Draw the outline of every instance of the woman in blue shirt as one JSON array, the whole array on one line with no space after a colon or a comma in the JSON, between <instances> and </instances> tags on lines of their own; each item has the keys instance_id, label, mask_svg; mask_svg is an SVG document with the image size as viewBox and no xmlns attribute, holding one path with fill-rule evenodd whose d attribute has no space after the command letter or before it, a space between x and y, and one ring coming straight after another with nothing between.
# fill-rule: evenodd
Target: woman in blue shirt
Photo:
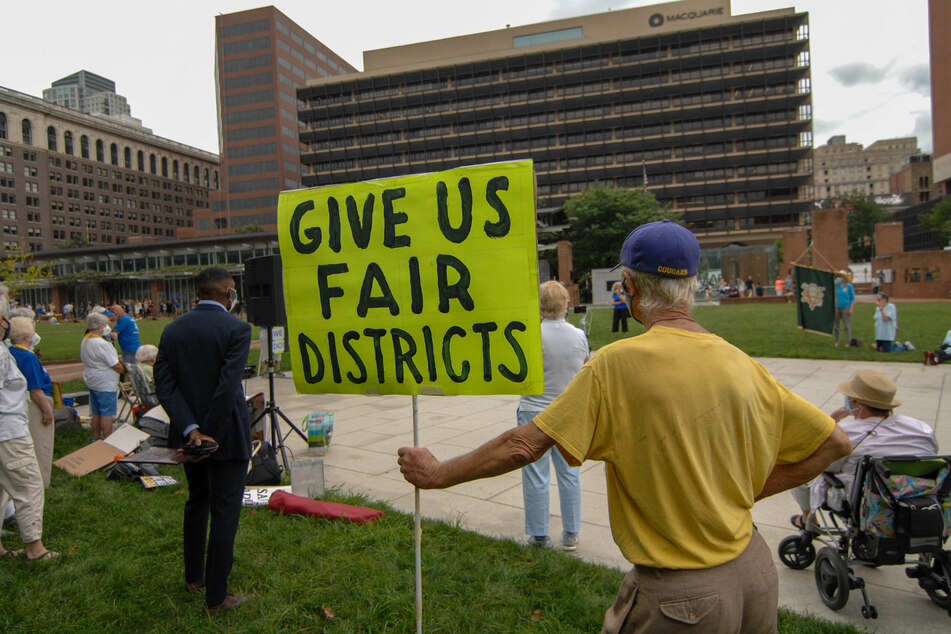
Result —
<instances>
[{"instance_id":1,"label":"woman in blue shirt","mask_svg":"<svg viewBox=\"0 0 951 634\"><path fill-rule=\"evenodd\" d=\"M627 319L630 314L626 296L620 282L615 282L612 287L612 298L613 312L611 338L613 340L618 331L619 324L623 333L628 332Z\"/></svg>"}]
</instances>

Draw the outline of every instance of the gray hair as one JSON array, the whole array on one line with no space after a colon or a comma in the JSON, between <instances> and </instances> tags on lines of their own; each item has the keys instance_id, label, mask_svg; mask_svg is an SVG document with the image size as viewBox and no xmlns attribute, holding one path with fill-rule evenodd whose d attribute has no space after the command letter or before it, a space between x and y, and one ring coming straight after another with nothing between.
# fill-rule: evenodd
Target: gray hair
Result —
<instances>
[{"instance_id":1,"label":"gray hair","mask_svg":"<svg viewBox=\"0 0 951 634\"><path fill-rule=\"evenodd\" d=\"M91 331L95 331L101 328L108 323L108 319L103 313L92 312L87 315L86 322L87 328Z\"/></svg>"},{"instance_id":2,"label":"gray hair","mask_svg":"<svg viewBox=\"0 0 951 634\"><path fill-rule=\"evenodd\" d=\"M32 321L36 321L36 314L34 310L28 307L24 306L17 306L9 311L10 317L24 317Z\"/></svg>"},{"instance_id":3,"label":"gray hair","mask_svg":"<svg viewBox=\"0 0 951 634\"><path fill-rule=\"evenodd\" d=\"M694 302L694 296L698 283L697 277L679 278L664 277L622 266L621 271L630 275L639 293L638 308L644 316L675 308L692 309Z\"/></svg>"},{"instance_id":4,"label":"gray hair","mask_svg":"<svg viewBox=\"0 0 951 634\"><path fill-rule=\"evenodd\" d=\"M149 344L144 344L139 347L135 354L136 362L139 363L146 363L152 361L157 358L158 349L156 346Z\"/></svg>"},{"instance_id":5,"label":"gray hair","mask_svg":"<svg viewBox=\"0 0 951 634\"><path fill-rule=\"evenodd\" d=\"M32 339L32 335L34 331L33 321L29 318L24 316L13 316L9 318L10 325L9 338L11 343L15 344L19 343L28 338Z\"/></svg>"},{"instance_id":6,"label":"gray hair","mask_svg":"<svg viewBox=\"0 0 951 634\"><path fill-rule=\"evenodd\" d=\"M9 289L4 285L0 285L0 317L6 317L7 315L9 304Z\"/></svg>"}]
</instances>

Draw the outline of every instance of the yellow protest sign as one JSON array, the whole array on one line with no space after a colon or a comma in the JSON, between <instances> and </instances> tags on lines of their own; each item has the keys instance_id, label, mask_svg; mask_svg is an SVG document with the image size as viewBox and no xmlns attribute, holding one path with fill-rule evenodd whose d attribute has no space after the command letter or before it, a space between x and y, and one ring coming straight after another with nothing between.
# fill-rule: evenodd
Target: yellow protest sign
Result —
<instances>
[{"instance_id":1,"label":"yellow protest sign","mask_svg":"<svg viewBox=\"0 0 951 634\"><path fill-rule=\"evenodd\" d=\"M279 199L278 218L288 336L296 389L302 393L477 394L539 394L544 388L539 321L536 239L532 161L512 161L356 183L282 192Z\"/></svg>"}]
</instances>

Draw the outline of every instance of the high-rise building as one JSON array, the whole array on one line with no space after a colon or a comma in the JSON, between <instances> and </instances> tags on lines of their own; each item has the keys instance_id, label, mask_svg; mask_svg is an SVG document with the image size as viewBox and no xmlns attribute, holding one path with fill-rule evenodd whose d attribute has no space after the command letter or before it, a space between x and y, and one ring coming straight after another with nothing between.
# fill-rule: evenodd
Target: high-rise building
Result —
<instances>
[{"instance_id":1,"label":"high-rise building","mask_svg":"<svg viewBox=\"0 0 951 634\"><path fill-rule=\"evenodd\" d=\"M920 154L916 137L911 137L879 140L866 147L859 143L848 143L844 134L830 137L826 145L815 148L814 153L815 174L814 181L817 198L834 198L852 195L873 196L890 193L889 179L892 174L899 172L911 156Z\"/></svg>"},{"instance_id":2,"label":"high-rise building","mask_svg":"<svg viewBox=\"0 0 951 634\"><path fill-rule=\"evenodd\" d=\"M892 173L889 180L889 189L892 194L910 194L912 203L928 202L931 198L933 189L932 176L932 167L931 154L914 154L903 160L901 168L896 172Z\"/></svg>"},{"instance_id":3,"label":"high-rise building","mask_svg":"<svg viewBox=\"0 0 951 634\"><path fill-rule=\"evenodd\" d=\"M354 68L274 7L270 6L215 17L216 70L221 170L221 191L212 196L212 209L197 215L193 236L221 235L253 224L267 231L275 229L278 191L300 187L301 176L297 89L309 80L353 72Z\"/></svg>"},{"instance_id":4,"label":"high-rise building","mask_svg":"<svg viewBox=\"0 0 951 634\"><path fill-rule=\"evenodd\" d=\"M192 225L194 212L209 207L209 193L218 187L218 158L213 154L151 134L147 129L130 126L105 116L90 115L0 86L0 224L3 228L0 255L47 250L65 244L112 245L139 240L172 239Z\"/></svg>"},{"instance_id":5,"label":"high-rise building","mask_svg":"<svg viewBox=\"0 0 951 634\"><path fill-rule=\"evenodd\" d=\"M951 3L944 0L929 0L930 75L933 148L933 177L936 189L940 195L951 194Z\"/></svg>"},{"instance_id":6,"label":"high-rise building","mask_svg":"<svg viewBox=\"0 0 951 634\"><path fill-rule=\"evenodd\" d=\"M534 159L541 222L564 226L557 211L569 196L596 184L620 187L646 187L681 216L705 246L771 244L788 228L806 223L812 204L812 118L808 14L789 8L732 16L729 0L685 0L364 52L364 72L352 76L316 78L297 94L305 103L301 116L305 186L332 184L509 159Z\"/></svg>"},{"instance_id":7,"label":"high-rise building","mask_svg":"<svg viewBox=\"0 0 951 634\"><path fill-rule=\"evenodd\" d=\"M78 72L53 82L50 88L43 90L43 99L50 102L88 114L96 114L119 118L132 125L142 125L139 120L131 118L131 109L125 97L116 93L115 82L85 70Z\"/></svg>"}]
</instances>

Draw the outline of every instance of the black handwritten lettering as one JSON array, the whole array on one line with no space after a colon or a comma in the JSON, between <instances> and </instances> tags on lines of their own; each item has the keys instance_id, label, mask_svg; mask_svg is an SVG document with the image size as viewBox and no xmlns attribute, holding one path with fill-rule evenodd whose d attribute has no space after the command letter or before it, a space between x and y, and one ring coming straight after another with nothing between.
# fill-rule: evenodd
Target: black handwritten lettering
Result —
<instances>
[{"instance_id":1,"label":"black handwritten lettering","mask_svg":"<svg viewBox=\"0 0 951 634\"><path fill-rule=\"evenodd\" d=\"M438 254L437 259L437 280L439 296L438 310L442 313L449 313L449 299L458 299L461 305L465 310L470 311L474 309L474 303L468 291L471 280L470 272L463 262L453 256L446 254ZM452 267L459 276L459 280L451 285L448 281L448 267Z\"/></svg>"},{"instance_id":2,"label":"black handwritten lettering","mask_svg":"<svg viewBox=\"0 0 951 634\"><path fill-rule=\"evenodd\" d=\"M423 326L422 330L424 338L424 343L427 359L429 382L436 382L437 376L432 331L429 326Z\"/></svg>"},{"instance_id":3,"label":"black handwritten lettering","mask_svg":"<svg viewBox=\"0 0 951 634\"><path fill-rule=\"evenodd\" d=\"M462 178L458 184L461 202L461 216L459 228L453 227L449 217L448 189L444 181L438 181L436 189L437 205L437 219L438 225L443 235L452 242L458 244L466 240L470 232L472 223L472 208L473 202L471 186L468 178Z\"/></svg>"},{"instance_id":4,"label":"black handwritten lettering","mask_svg":"<svg viewBox=\"0 0 951 634\"><path fill-rule=\"evenodd\" d=\"M360 375L355 377L352 372L347 372L347 377L352 383L359 384L366 382L367 378L367 373L365 365L360 357L351 345L351 340L359 339L359 334L355 331L347 331L342 338L342 344L344 348L351 357L359 369Z\"/></svg>"},{"instance_id":5,"label":"black handwritten lettering","mask_svg":"<svg viewBox=\"0 0 951 634\"><path fill-rule=\"evenodd\" d=\"M319 227L311 227L304 230L303 235L311 241L303 242L300 235L300 226L305 214L315 208L314 202L310 200L306 200L297 205L292 215L290 231L292 242L296 251L301 254L310 254L315 252L319 246L321 237L321 233Z\"/></svg>"},{"instance_id":6,"label":"black handwritten lettering","mask_svg":"<svg viewBox=\"0 0 951 634\"><path fill-rule=\"evenodd\" d=\"M372 338L373 342L375 359L377 368L377 379L380 384L384 384L384 372L383 357L381 343L381 338L387 333L386 329L378 329L366 328L363 332L364 335Z\"/></svg>"},{"instance_id":7,"label":"black handwritten lettering","mask_svg":"<svg viewBox=\"0 0 951 634\"><path fill-rule=\"evenodd\" d=\"M333 286L329 286L328 280L329 276L348 272L348 266L344 263L338 263L336 264L329 264L319 265L317 274L318 280L318 289L320 297L322 314L324 319L330 319L332 314L330 304L331 297L342 297L344 292L341 287Z\"/></svg>"},{"instance_id":8,"label":"black handwritten lettering","mask_svg":"<svg viewBox=\"0 0 951 634\"><path fill-rule=\"evenodd\" d=\"M489 333L498 330L498 325L494 322L486 322L482 323L477 323L473 324L472 328L474 332L481 334L482 340L483 372L483 377L486 382L490 382L492 378L490 351L490 340Z\"/></svg>"},{"instance_id":9,"label":"black handwritten lettering","mask_svg":"<svg viewBox=\"0 0 951 634\"><path fill-rule=\"evenodd\" d=\"M369 308L389 308L391 316L395 316L399 314L398 304L380 267L377 263L372 262L368 265L361 289L357 313L359 317L366 317ZM371 296L374 280L379 287L382 294L381 296Z\"/></svg>"},{"instance_id":10,"label":"black handwritten lettering","mask_svg":"<svg viewBox=\"0 0 951 634\"><path fill-rule=\"evenodd\" d=\"M512 332L516 330L523 332L526 331L526 326L522 322L516 321L512 321L505 327L504 332L505 338L513 350L519 363L519 371L514 373L501 363L498 368L501 375L510 381L518 383L522 382L526 379L528 372L528 365L524 351Z\"/></svg>"},{"instance_id":11,"label":"black handwritten lettering","mask_svg":"<svg viewBox=\"0 0 951 634\"><path fill-rule=\"evenodd\" d=\"M301 332L298 336L298 342L301 355L303 375L306 382L311 384L320 382L323 378L324 370L324 365L322 357L316 344L304 334ZM316 372L312 368L310 354L312 351L317 365Z\"/></svg>"},{"instance_id":12,"label":"black handwritten lettering","mask_svg":"<svg viewBox=\"0 0 951 634\"><path fill-rule=\"evenodd\" d=\"M334 253L339 253L341 249L341 226L339 204L335 198L331 197L328 200L328 214L329 218L328 233L328 245Z\"/></svg>"},{"instance_id":13,"label":"black handwritten lettering","mask_svg":"<svg viewBox=\"0 0 951 634\"><path fill-rule=\"evenodd\" d=\"M486 186L486 199L488 203L499 215L499 219L496 223L485 222L484 226L484 230L487 236L491 238L498 238L503 237L509 233L511 225L511 221L509 213L506 207L497 194L499 190L507 191L509 186L509 181L507 177L503 176L498 176L491 179Z\"/></svg>"},{"instance_id":14,"label":"black handwritten lettering","mask_svg":"<svg viewBox=\"0 0 951 634\"><path fill-rule=\"evenodd\" d=\"M384 246L391 248L407 247L411 245L410 237L406 235L398 235L396 232L396 226L407 222L408 218L407 213L394 211L393 201L404 198L406 194L405 188L398 188L385 190L382 195L383 207L384 229Z\"/></svg>"},{"instance_id":15,"label":"black handwritten lettering","mask_svg":"<svg viewBox=\"0 0 951 634\"><path fill-rule=\"evenodd\" d=\"M464 360L461 365L461 374L456 374L452 363L450 342L453 336L466 337L466 332L461 327L453 325L447 330L443 338L442 351L443 362L450 379L458 383L464 382L468 377L470 370L470 366L468 361Z\"/></svg>"},{"instance_id":16,"label":"black handwritten lettering","mask_svg":"<svg viewBox=\"0 0 951 634\"><path fill-rule=\"evenodd\" d=\"M417 346L414 340L409 333L401 329L395 328L391 328L391 334L395 357L395 371L397 383L403 383L404 377L404 372L403 368L404 364L408 366L417 384L422 383L422 376L415 364L413 357L417 351ZM408 347L404 350L401 342L404 342Z\"/></svg>"},{"instance_id":17,"label":"black handwritten lettering","mask_svg":"<svg viewBox=\"0 0 951 634\"><path fill-rule=\"evenodd\" d=\"M374 194L367 194L366 200L364 201L362 221L358 214L357 204L353 196L347 196L346 203L348 217L354 242L359 249L366 249L369 243L371 235L374 199Z\"/></svg>"},{"instance_id":18,"label":"black handwritten lettering","mask_svg":"<svg viewBox=\"0 0 951 634\"><path fill-rule=\"evenodd\" d=\"M420 273L418 258L414 256L409 259L410 286L411 294L411 309L414 314L420 314L423 309L423 295L421 286Z\"/></svg>"},{"instance_id":19,"label":"black handwritten lettering","mask_svg":"<svg viewBox=\"0 0 951 634\"><path fill-rule=\"evenodd\" d=\"M342 383L342 379L339 365L339 361L337 357L336 342L334 332L328 332L328 354L330 361L332 372L334 382L338 384Z\"/></svg>"}]
</instances>

